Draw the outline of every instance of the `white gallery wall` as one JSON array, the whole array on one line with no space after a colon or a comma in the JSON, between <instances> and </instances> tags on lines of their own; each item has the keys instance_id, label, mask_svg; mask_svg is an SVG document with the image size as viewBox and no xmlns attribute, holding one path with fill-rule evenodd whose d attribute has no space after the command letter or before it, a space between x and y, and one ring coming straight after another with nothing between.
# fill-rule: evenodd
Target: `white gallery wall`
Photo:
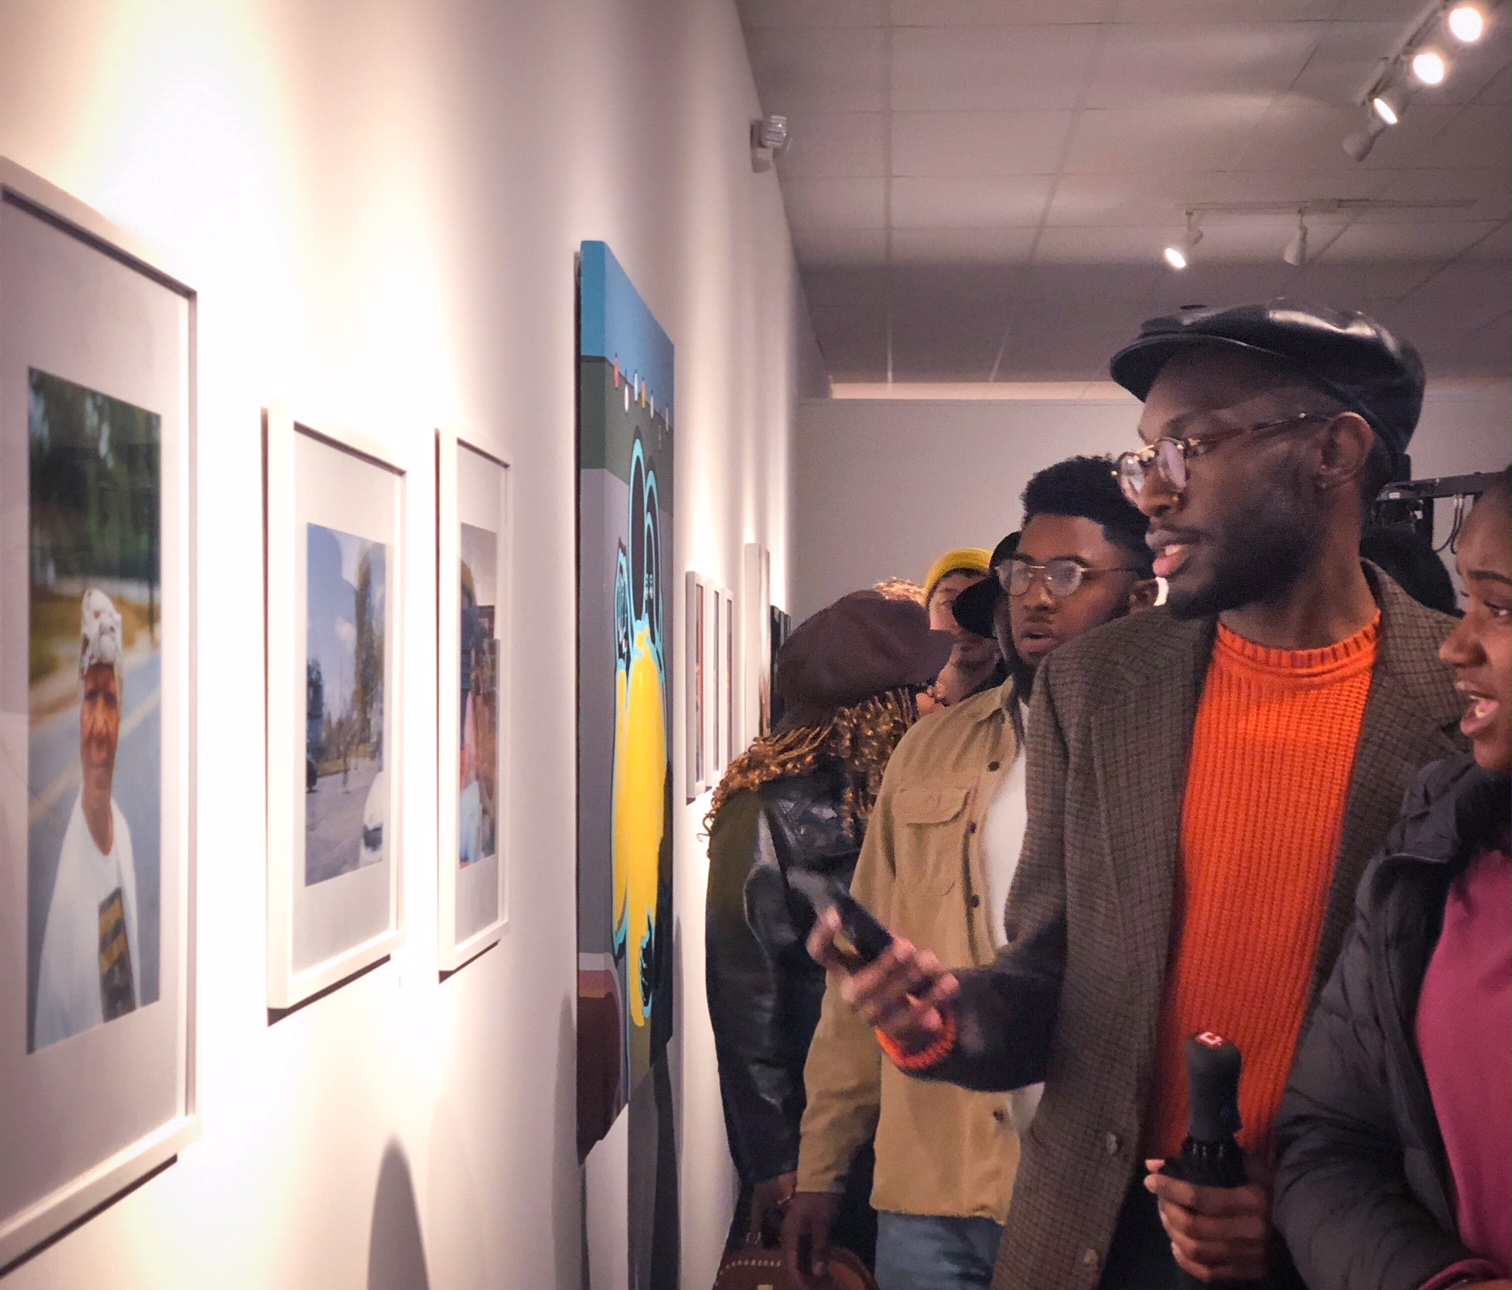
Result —
<instances>
[{"instance_id":1,"label":"white gallery wall","mask_svg":"<svg viewBox=\"0 0 1512 1290\"><path fill-rule=\"evenodd\" d=\"M1020 495L1030 476L1054 462L1075 454L1116 454L1136 444L1140 405L1130 396L1053 400L814 399L801 404L796 449L795 558L790 583L796 621L841 595L893 575L921 581L935 556L958 545L990 547L1020 524ZM1509 460L1509 386L1506 381L1434 381L1430 378L1422 417L1411 447L1415 477L1421 478L1503 468Z\"/></svg>"},{"instance_id":2,"label":"white gallery wall","mask_svg":"<svg viewBox=\"0 0 1512 1290\"><path fill-rule=\"evenodd\" d=\"M574 503L574 252L581 239L607 240L676 345L676 562L738 589L743 542L770 547L776 601L790 589L794 405L823 387L774 175L751 173L746 131L758 108L733 0L12 0L0 6L0 153L103 212L198 290L198 1088L203 1134L175 1163L3 1278L4 1290L379 1290L646 1286L643 1152L632 1167L627 1113L580 1169L575 1146ZM404 845L407 942L387 963L272 1024L266 1010L261 407L282 397L297 416L339 421L400 451L410 467ZM512 463L515 549L508 836L510 921L499 945L442 982L436 970L435 638L434 429L445 423ZM701 800L676 810L677 1023L669 1060L675 1117L681 1285L710 1283L734 1196L703 996Z\"/></svg>"}]
</instances>

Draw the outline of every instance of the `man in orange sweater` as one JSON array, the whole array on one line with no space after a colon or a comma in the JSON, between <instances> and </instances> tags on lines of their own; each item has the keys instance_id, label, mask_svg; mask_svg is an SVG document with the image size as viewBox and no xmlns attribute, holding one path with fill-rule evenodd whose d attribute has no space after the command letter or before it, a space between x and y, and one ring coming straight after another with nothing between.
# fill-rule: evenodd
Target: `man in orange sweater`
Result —
<instances>
[{"instance_id":1,"label":"man in orange sweater","mask_svg":"<svg viewBox=\"0 0 1512 1290\"><path fill-rule=\"evenodd\" d=\"M1147 515L1169 608L1099 628L1055 653L1041 669L1028 729L1028 830L1009 902L1009 941L992 967L953 974L901 938L872 966L856 971L835 952L832 920L817 927L811 946L904 1070L982 1090L1046 1083L1000 1248L994 1290L1153 1290L1177 1284L1177 1266L1202 1279L1297 1284L1268 1221L1271 1128L1301 1027L1338 951L1362 868L1387 829L1414 768L1454 750L1459 705L1434 653L1453 621L1419 606L1356 554L1367 500L1403 470L1424 387L1418 355L1370 319L1279 301L1153 320L1112 362L1113 376L1145 402L1140 449L1119 459L1123 488ZM1240 1101L1252 1183L1232 1191L1191 1187L1154 1171L1181 1148L1188 1113L1182 1044L1198 1030L1214 1030L1237 1041L1246 1061Z\"/></svg>"}]
</instances>

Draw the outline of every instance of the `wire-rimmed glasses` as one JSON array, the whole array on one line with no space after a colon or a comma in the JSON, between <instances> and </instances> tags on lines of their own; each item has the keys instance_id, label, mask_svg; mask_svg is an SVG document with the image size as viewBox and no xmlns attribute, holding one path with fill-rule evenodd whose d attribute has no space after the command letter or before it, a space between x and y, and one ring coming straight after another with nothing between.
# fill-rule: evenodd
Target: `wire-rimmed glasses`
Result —
<instances>
[{"instance_id":1,"label":"wire-rimmed glasses","mask_svg":"<svg viewBox=\"0 0 1512 1290\"><path fill-rule=\"evenodd\" d=\"M1229 439L1287 428L1309 421L1327 421L1331 418L1312 413L1293 413L1283 418L1250 426L1221 428L1192 437L1161 436L1141 449L1123 453L1117 459L1115 468L1123 494L1137 505L1152 475L1157 486L1170 493L1179 495L1186 489L1188 481L1188 462Z\"/></svg>"}]
</instances>

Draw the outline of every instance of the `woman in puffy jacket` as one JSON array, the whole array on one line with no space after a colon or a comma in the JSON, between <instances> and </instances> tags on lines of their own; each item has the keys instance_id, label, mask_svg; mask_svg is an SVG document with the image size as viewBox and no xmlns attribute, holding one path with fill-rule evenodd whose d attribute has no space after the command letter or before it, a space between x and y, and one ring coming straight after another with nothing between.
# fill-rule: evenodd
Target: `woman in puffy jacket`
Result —
<instances>
[{"instance_id":1,"label":"woman in puffy jacket","mask_svg":"<svg viewBox=\"0 0 1512 1290\"><path fill-rule=\"evenodd\" d=\"M775 687L785 712L775 731L755 741L728 769L711 803L706 938L706 982L729 1145L743 1186L731 1238L774 1232L794 1188L804 1096L803 1069L825 988L825 974L804 948L816 905L850 884L867 820L892 751L917 718L916 694L932 682L951 653L952 636L930 630L928 615L920 604L867 591L850 594L808 619L794 631L779 655ZM849 1190L849 1225L837 1225L836 1238L869 1261L875 1226L867 1201L870 1179L857 1176Z\"/></svg>"},{"instance_id":2,"label":"woman in puffy jacket","mask_svg":"<svg viewBox=\"0 0 1512 1290\"><path fill-rule=\"evenodd\" d=\"M1277 1124L1276 1221L1310 1290L1446 1290L1450 1287L1508 1287L1512 1199L1509 1178L1509 1120L1512 1116L1512 986L1512 865L1508 853L1509 766L1512 762L1509 606L1509 492L1506 472L1473 509L1459 540L1458 569L1467 593L1467 613L1440 651L1468 705L1461 724L1474 755L1429 766L1411 793L1393 833L1361 883L1354 927L1299 1050Z\"/></svg>"}]
</instances>

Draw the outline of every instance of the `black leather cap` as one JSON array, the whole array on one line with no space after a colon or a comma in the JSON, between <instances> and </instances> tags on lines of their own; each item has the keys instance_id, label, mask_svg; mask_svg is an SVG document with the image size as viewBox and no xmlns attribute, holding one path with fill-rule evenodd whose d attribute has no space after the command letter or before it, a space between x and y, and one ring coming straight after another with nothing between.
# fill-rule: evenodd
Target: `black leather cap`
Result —
<instances>
[{"instance_id":1,"label":"black leather cap","mask_svg":"<svg viewBox=\"0 0 1512 1290\"><path fill-rule=\"evenodd\" d=\"M799 624L782 648L777 663L775 689L790 709L849 707L886 691L930 684L948 660L953 642L949 633L930 631L928 612L916 602L890 599L872 591L858 591L845 596Z\"/></svg>"},{"instance_id":2,"label":"black leather cap","mask_svg":"<svg viewBox=\"0 0 1512 1290\"><path fill-rule=\"evenodd\" d=\"M1189 310L1144 322L1137 339L1116 353L1109 364L1113 379L1143 402L1161 369L1179 351L1201 345L1216 346L1264 356L1294 368L1307 382L1328 393L1364 418L1391 455L1393 468L1401 468L1421 410L1425 380L1422 362L1415 348L1366 315L1276 298L1262 304Z\"/></svg>"},{"instance_id":3,"label":"black leather cap","mask_svg":"<svg viewBox=\"0 0 1512 1290\"><path fill-rule=\"evenodd\" d=\"M989 572L988 576L958 594L953 604L953 610L957 623L964 629L978 636L990 639L995 637L995 615L997 604L1004 594L995 572ZM992 570L1016 551L1020 534L1016 531L1001 539L990 555L990 566Z\"/></svg>"}]
</instances>

